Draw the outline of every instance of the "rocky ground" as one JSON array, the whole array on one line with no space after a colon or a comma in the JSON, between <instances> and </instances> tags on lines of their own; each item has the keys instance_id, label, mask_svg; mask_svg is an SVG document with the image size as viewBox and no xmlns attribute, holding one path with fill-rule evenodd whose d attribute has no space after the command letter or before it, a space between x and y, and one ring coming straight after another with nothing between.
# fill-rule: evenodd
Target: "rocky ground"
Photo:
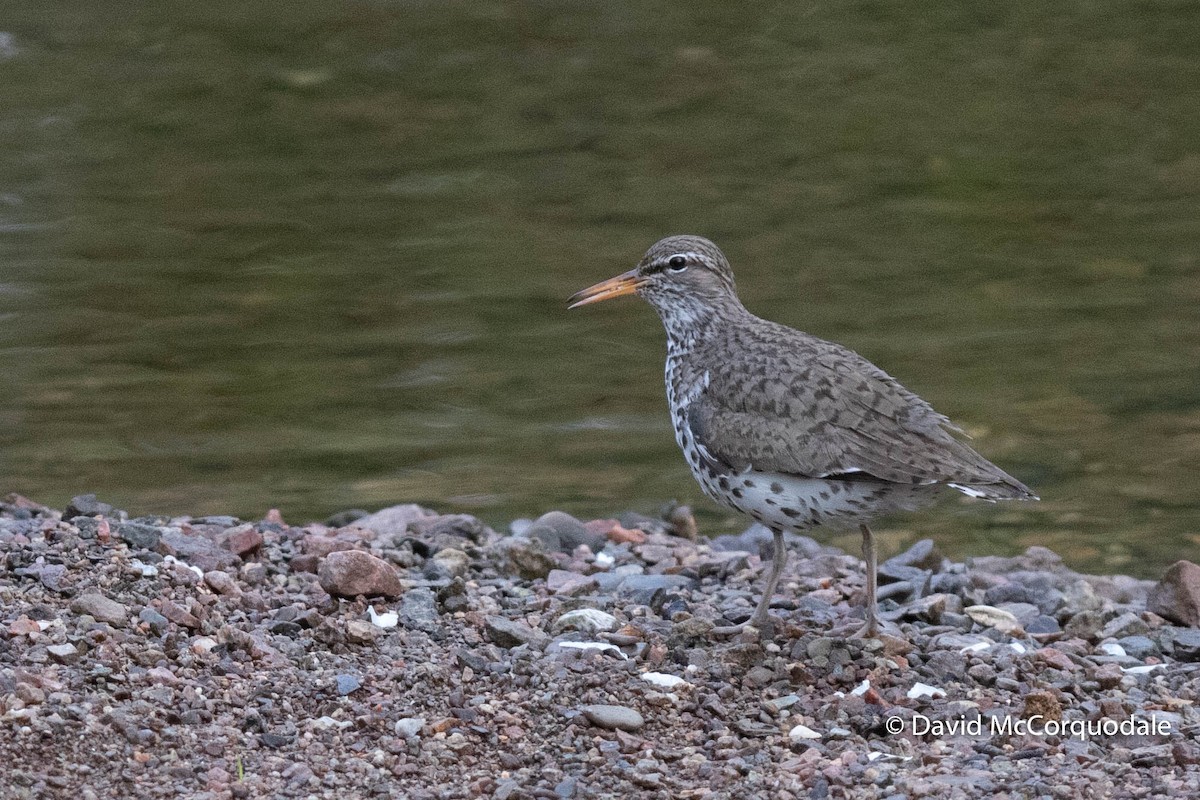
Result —
<instances>
[{"instance_id":1,"label":"rocky ground","mask_svg":"<svg viewBox=\"0 0 1200 800\"><path fill-rule=\"evenodd\" d=\"M881 593L888 634L866 642L849 637L861 622L862 561L798 536L776 602L777 630L722 639L712 629L750 616L768 533L700 540L686 510L665 521L633 516L584 523L556 511L498 534L473 517L402 506L295 528L273 513L258 523L226 517L132 519L89 495L60 512L12 495L0 505L0 790L4 798L261 797L562 798L1149 797L1200 792L1197 694L1200 689L1200 568L1182 561L1160 583L1076 574L1047 549L952 564L926 541L881 566Z\"/></svg>"}]
</instances>

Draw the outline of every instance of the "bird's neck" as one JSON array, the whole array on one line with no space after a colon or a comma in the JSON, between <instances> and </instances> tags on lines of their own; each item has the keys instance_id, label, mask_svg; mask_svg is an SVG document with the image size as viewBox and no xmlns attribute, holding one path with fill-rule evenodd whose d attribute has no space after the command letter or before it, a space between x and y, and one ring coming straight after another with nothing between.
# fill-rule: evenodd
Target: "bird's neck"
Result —
<instances>
[{"instance_id":1,"label":"bird's neck","mask_svg":"<svg viewBox=\"0 0 1200 800\"><path fill-rule=\"evenodd\" d=\"M731 324L735 325L750 314L736 297L732 296L714 302L708 299L688 298L657 307L668 337L668 348L671 353L681 355L690 352L715 337L722 336Z\"/></svg>"}]
</instances>

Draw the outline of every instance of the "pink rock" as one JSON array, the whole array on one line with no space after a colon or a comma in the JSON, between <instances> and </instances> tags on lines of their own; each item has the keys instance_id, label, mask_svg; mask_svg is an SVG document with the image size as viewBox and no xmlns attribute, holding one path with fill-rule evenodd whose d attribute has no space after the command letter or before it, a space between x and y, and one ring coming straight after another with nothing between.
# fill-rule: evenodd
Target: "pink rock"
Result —
<instances>
[{"instance_id":1,"label":"pink rock","mask_svg":"<svg viewBox=\"0 0 1200 800\"><path fill-rule=\"evenodd\" d=\"M386 562L361 550L335 551L324 559L318 570L318 579L322 588L331 595L346 597L369 596L399 597L404 591L395 568Z\"/></svg>"},{"instance_id":2,"label":"pink rock","mask_svg":"<svg viewBox=\"0 0 1200 800\"><path fill-rule=\"evenodd\" d=\"M322 558L334 552L353 549L353 542L330 536L310 534L304 537L300 545L304 554L317 556Z\"/></svg>"},{"instance_id":3,"label":"pink rock","mask_svg":"<svg viewBox=\"0 0 1200 800\"><path fill-rule=\"evenodd\" d=\"M226 530L221 537L226 547L235 554L242 557L260 548L263 544L262 534L252 526L247 524Z\"/></svg>"},{"instance_id":4,"label":"pink rock","mask_svg":"<svg viewBox=\"0 0 1200 800\"><path fill-rule=\"evenodd\" d=\"M1169 567L1161 580L1150 592L1147 601L1147 610L1174 622L1191 627L1200 627L1200 565L1181 559Z\"/></svg>"},{"instance_id":5,"label":"pink rock","mask_svg":"<svg viewBox=\"0 0 1200 800\"><path fill-rule=\"evenodd\" d=\"M548 590L556 594L571 595L579 594L597 588L597 579L567 570L552 569L546 579Z\"/></svg>"},{"instance_id":6,"label":"pink rock","mask_svg":"<svg viewBox=\"0 0 1200 800\"><path fill-rule=\"evenodd\" d=\"M162 603L160 611L167 619L178 625L192 629L198 629L201 623L197 617L172 601L167 600Z\"/></svg>"}]
</instances>

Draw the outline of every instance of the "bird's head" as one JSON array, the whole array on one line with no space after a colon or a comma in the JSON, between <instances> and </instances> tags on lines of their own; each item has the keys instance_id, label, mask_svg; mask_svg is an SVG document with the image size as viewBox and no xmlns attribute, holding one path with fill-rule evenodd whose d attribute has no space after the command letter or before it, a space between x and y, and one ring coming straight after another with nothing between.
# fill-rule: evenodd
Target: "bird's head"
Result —
<instances>
[{"instance_id":1,"label":"bird's head","mask_svg":"<svg viewBox=\"0 0 1200 800\"><path fill-rule=\"evenodd\" d=\"M715 244L703 237L688 235L675 235L660 240L649 249L634 269L580 291L571 297L569 309L625 295L637 294L652 304L665 318L676 313L695 313L701 310L714 308L732 300L736 303L736 292L732 270L725 256Z\"/></svg>"}]
</instances>

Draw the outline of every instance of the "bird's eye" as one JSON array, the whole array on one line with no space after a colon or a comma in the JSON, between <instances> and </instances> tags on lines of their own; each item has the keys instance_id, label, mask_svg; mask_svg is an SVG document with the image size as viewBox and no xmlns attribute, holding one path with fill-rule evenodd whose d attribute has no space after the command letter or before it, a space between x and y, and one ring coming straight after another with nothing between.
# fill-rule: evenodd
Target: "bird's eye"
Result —
<instances>
[{"instance_id":1,"label":"bird's eye","mask_svg":"<svg viewBox=\"0 0 1200 800\"><path fill-rule=\"evenodd\" d=\"M682 272L687 269L687 259L681 255L675 255L669 259L668 264L669 269L673 272Z\"/></svg>"}]
</instances>

